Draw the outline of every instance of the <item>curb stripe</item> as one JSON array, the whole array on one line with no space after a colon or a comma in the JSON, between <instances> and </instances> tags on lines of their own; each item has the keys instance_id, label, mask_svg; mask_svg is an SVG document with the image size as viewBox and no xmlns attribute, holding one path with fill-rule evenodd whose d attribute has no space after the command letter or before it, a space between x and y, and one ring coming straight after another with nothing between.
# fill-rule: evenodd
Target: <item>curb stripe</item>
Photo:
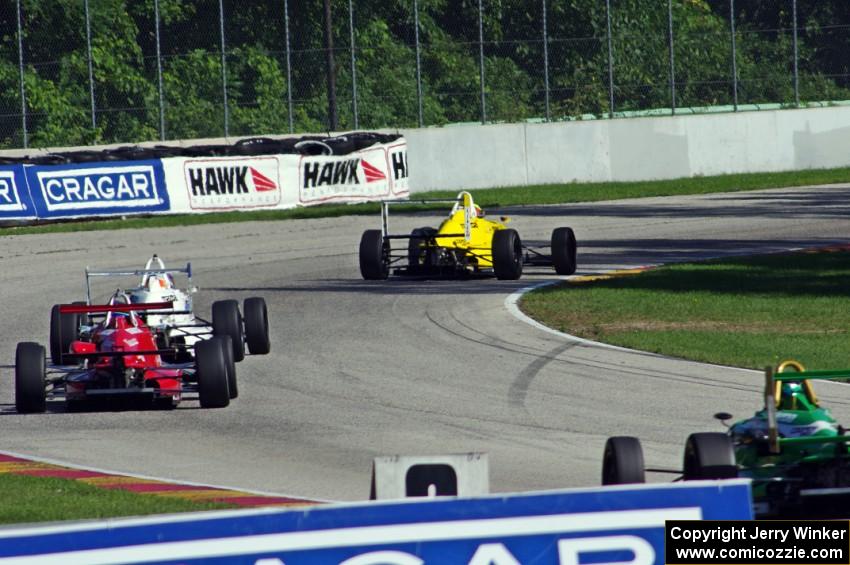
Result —
<instances>
[{"instance_id":1,"label":"curb stripe","mask_svg":"<svg viewBox=\"0 0 850 565\"><path fill-rule=\"evenodd\" d=\"M5 474L73 480L104 490L121 490L142 495L175 498L198 502L218 502L236 507L280 507L285 506L300 507L321 504L319 501L275 495L268 495L206 485L179 483L156 479L130 476L89 469L68 467L60 464L42 462L8 454L0 453L0 475Z\"/></svg>"},{"instance_id":2,"label":"curb stripe","mask_svg":"<svg viewBox=\"0 0 850 565\"><path fill-rule=\"evenodd\" d=\"M135 478L135 477L118 476L104 475L101 473L96 476L80 479L80 481L96 486L103 486L103 487L122 484L134 484L156 482L152 480Z\"/></svg>"},{"instance_id":3,"label":"curb stripe","mask_svg":"<svg viewBox=\"0 0 850 565\"><path fill-rule=\"evenodd\" d=\"M25 475L39 477L46 477L72 479L86 479L98 476L98 474L89 471L85 471L69 469L37 469L35 470L12 471L11 474Z\"/></svg>"},{"instance_id":4,"label":"curb stripe","mask_svg":"<svg viewBox=\"0 0 850 565\"><path fill-rule=\"evenodd\" d=\"M248 496L248 493L236 492L225 492L214 489L208 489L199 491L166 491L155 493L151 493L163 497L174 497L188 500L209 501L227 501L227 499Z\"/></svg>"},{"instance_id":5,"label":"curb stripe","mask_svg":"<svg viewBox=\"0 0 850 565\"><path fill-rule=\"evenodd\" d=\"M205 487L199 487L187 485L164 483L132 483L130 484L107 485L102 488L113 490L126 490L131 492L144 493L154 493L166 491L184 491L201 490Z\"/></svg>"}]
</instances>

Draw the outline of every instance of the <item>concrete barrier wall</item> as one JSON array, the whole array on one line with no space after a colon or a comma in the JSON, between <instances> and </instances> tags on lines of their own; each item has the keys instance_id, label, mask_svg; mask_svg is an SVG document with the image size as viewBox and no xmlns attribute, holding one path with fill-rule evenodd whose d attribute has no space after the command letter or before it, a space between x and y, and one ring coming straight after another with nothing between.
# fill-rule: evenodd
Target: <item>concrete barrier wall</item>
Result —
<instances>
[{"instance_id":1,"label":"concrete barrier wall","mask_svg":"<svg viewBox=\"0 0 850 565\"><path fill-rule=\"evenodd\" d=\"M581 182L626 181L679 178L692 176L850 166L850 106L824 108L549 123L533 124L473 125L403 130L408 146L411 192L437 189L473 189L499 186Z\"/></svg>"}]
</instances>

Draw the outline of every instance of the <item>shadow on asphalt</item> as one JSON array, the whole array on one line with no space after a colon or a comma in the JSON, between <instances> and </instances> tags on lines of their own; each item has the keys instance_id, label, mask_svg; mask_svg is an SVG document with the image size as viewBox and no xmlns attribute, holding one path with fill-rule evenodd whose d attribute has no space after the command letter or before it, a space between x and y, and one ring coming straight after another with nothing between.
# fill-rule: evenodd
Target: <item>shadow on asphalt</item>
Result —
<instances>
[{"instance_id":1,"label":"shadow on asphalt","mask_svg":"<svg viewBox=\"0 0 850 565\"><path fill-rule=\"evenodd\" d=\"M498 281L494 278L432 279L393 276L383 281L369 281L357 279L327 279L301 280L296 284L286 286L264 287L213 287L206 290L238 292L317 292L340 293L356 293L390 295L446 295L469 294L510 294L540 280L530 281L521 279L517 281ZM552 275L552 280L558 280L557 275Z\"/></svg>"},{"instance_id":2,"label":"shadow on asphalt","mask_svg":"<svg viewBox=\"0 0 850 565\"><path fill-rule=\"evenodd\" d=\"M751 240L729 239L689 239L593 240L579 241L578 262L580 269L587 271L596 266L613 264L641 265L679 263L734 256L767 254L797 248L819 248L848 243L846 239L837 239L806 238L802 239ZM597 249L606 249L606 252L593 252Z\"/></svg>"},{"instance_id":3,"label":"shadow on asphalt","mask_svg":"<svg viewBox=\"0 0 850 565\"><path fill-rule=\"evenodd\" d=\"M665 203L641 203L639 198L633 203L619 202L615 205L607 205L603 202L581 203L558 205L488 208L489 216L507 215L524 216L528 215L548 217L586 217L591 216L631 218L648 217L693 218L695 213L700 217L777 218L807 217L815 215L820 218L846 217L850 212L846 189L833 191L797 191L763 194L765 193L745 192L704 195L700 201L690 205L673 205Z\"/></svg>"},{"instance_id":4,"label":"shadow on asphalt","mask_svg":"<svg viewBox=\"0 0 850 565\"><path fill-rule=\"evenodd\" d=\"M637 266L698 261L716 257L734 257L784 251L793 248L819 248L842 244L846 244L846 240L810 238L772 240L708 239L578 240L578 274L592 274L608 269L612 265L628 265ZM405 295L508 294L548 279L554 281L561 279L550 267L525 267L522 280L514 281L500 281L490 276L469 276L462 278L392 276L386 281L367 281L357 278L299 279L285 286L253 287L219 286L205 289L210 291L233 292L328 292ZM529 241L531 245L545 246L543 241ZM694 290L694 285L680 290Z\"/></svg>"},{"instance_id":5,"label":"shadow on asphalt","mask_svg":"<svg viewBox=\"0 0 850 565\"><path fill-rule=\"evenodd\" d=\"M170 412L174 410L185 411L190 410L201 410L200 406L196 403L187 404L183 401L177 408L166 408L149 403L139 402L102 401L69 409L64 400L47 400L45 414L72 414L134 412ZM16 411L14 403L0 404L0 416L22 415ZM35 413L35 417L44 414Z\"/></svg>"}]
</instances>

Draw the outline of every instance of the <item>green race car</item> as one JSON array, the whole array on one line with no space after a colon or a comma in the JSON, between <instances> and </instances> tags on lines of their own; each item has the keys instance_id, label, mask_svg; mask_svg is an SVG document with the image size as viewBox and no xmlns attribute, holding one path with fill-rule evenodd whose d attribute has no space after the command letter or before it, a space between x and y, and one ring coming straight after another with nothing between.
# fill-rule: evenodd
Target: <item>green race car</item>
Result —
<instances>
[{"instance_id":1,"label":"green race car","mask_svg":"<svg viewBox=\"0 0 850 565\"><path fill-rule=\"evenodd\" d=\"M736 422L725 432L694 433L689 436L686 443L682 470L645 468L642 448L637 438L628 436L610 437L606 443L603 458L602 484L644 483L646 471L681 474L680 480L721 479L740 477L751 479L755 513L757 517L849 517L850 510L850 437L831 415L828 409L821 406L811 384L813 380L850 380L850 370L806 371L797 361L785 361L774 370L769 367L765 373L765 406L750 418ZM726 413L719 413L714 416L724 422L733 416Z\"/></svg>"}]
</instances>

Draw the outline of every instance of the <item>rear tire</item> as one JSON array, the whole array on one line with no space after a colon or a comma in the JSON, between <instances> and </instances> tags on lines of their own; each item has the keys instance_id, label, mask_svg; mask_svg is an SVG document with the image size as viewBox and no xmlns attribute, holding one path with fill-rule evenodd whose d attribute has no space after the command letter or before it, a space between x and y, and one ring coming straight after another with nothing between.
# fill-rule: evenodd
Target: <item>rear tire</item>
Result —
<instances>
[{"instance_id":1,"label":"rear tire","mask_svg":"<svg viewBox=\"0 0 850 565\"><path fill-rule=\"evenodd\" d=\"M498 230L494 233L492 243L492 257L493 269L498 280L516 280L520 278L523 270L522 243L516 230L508 229Z\"/></svg>"},{"instance_id":2,"label":"rear tire","mask_svg":"<svg viewBox=\"0 0 850 565\"><path fill-rule=\"evenodd\" d=\"M215 337L211 339L198 342L195 349L199 399L202 408L219 408L228 406L230 401L230 394L228 388L228 377L224 349L226 345L225 340Z\"/></svg>"},{"instance_id":3,"label":"rear tire","mask_svg":"<svg viewBox=\"0 0 850 565\"><path fill-rule=\"evenodd\" d=\"M429 261L432 251L428 249L423 249L422 244L426 244L432 236L438 233L436 229L429 227L412 229L411 233L411 237L408 243L408 272L415 275L427 271L430 262Z\"/></svg>"},{"instance_id":4,"label":"rear tire","mask_svg":"<svg viewBox=\"0 0 850 565\"><path fill-rule=\"evenodd\" d=\"M571 275L575 273L577 266L577 248L576 239L573 230L568 227L562 227L553 230L551 238L551 254L554 267L557 274L562 275Z\"/></svg>"},{"instance_id":5,"label":"rear tire","mask_svg":"<svg viewBox=\"0 0 850 565\"><path fill-rule=\"evenodd\" d=\"M45 376L46 372L46 355L45 348L38 343L30 342L22 342L17 344L15 364L15 402L17 413L38 413L45 412L46 408Z\"/></svg>"},{"instance_id":6,"label":"rear tire","mask_svg":"<svg viewBox=\"0 0 850 565\"><path fill-rule=\"evenodd\" d=\"M57 304L52 307L51 312L49 340L51 360L54 365L62 365L62 355L70 353L70 346L73 341L77 339L77 335L79 330L79 315L75 314L64 314L60 313L60 305Z\"/></svg>"},{"instance_id":7,"label":"rear tire","mask_svg":"<svg viewBox=\"0 0 850 565\"><path fill-rule=\"evenodd\" d=\"M245 323L245 332L248 351L252 354L261 355L270 353L269 327L266 301L261 297L251 297L244 300L243 308Z\"/></svg>"},{"instance_id":8,"label":"rear tire","mask_svg":"<svg viewBox=\"0 0 850 565\"><path fill-rule=\"evenodd\" d=\"M87 314L77 314L77 321L79 325L91 325L91 317ZM72 305L86 306L89 304L85 301L72 301Z\"/></svg>"},{"instance_id":9,"label":"rear tire","mask_svg":"<svg viewBox=\"0 0 850 565\"><path fill-rule=\"evenodd\" d=\"M644 483L645 479L644 458L641 444L638 438L629 436L609 437L605 445L603 458L602 485L614 485Z\"/></svg>"},{"instance_id":10,"label":"rear tire","mask_svg":"<svg viewBox=\"0 0 850 565\"><path fill-rule=\"evenodd\" d=\"M733 445L730 439L724 432L704 432L691 434L687 439L684 457L684 471L683 476L684 480L692 480L725 479L737 477L737 467Z\"/></svg>"},{"instance_id":11,"label":"rear tire","mask_svg":"<svg viewBox=\"0 0 850 565\"><path fill-rule=\"evenodd\" d=\"M359 250L359 260L361 275L366 280L384 280L388 278L389 272L389 253L390 249L388 241L384 239L381 230L366 230L362 235Z\"/></svg>"},{"instance_id":12,"label":"rear tire","mask_svg":"<svg viewBox=\"0 0 850 565\"><path fill-rule=\"evenodd\" d=\"M222 336L226 335L231 337L232 343L233 357L234 361L239 362L243 360L245 355L245 346L243 332L242 317L236 300L221 300L213 303L212 308L212 323L214 336Z\"/></svg>"}]
</instances>

